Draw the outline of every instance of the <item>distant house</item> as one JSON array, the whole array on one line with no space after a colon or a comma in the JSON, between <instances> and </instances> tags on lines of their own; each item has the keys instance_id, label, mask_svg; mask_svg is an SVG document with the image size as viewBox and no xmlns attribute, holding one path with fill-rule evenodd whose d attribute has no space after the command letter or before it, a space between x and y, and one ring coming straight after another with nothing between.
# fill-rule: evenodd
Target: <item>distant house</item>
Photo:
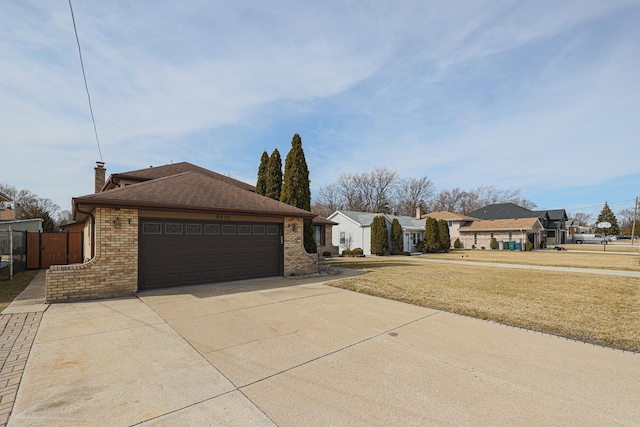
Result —
<instances>
[{"instance_id":1,"label":"distant house","mask_svg":"<svg viewBox=\"0 0 640 427\"><path fill-rule=\"evenodd\" d=\"M337 223L320 216L316 216L313 220L314 234L318 254L322 254L325 252L329 252L333 255L338 255L339 247L333 244L333 226L339 225Z\"/></svg>"},{"instance_id":2,"label":"distant house","mask_svg":"<svg viewBox=\"0 0 640 427\"><path fill-rule=\"evenodd\" d=\"M542 243L549 245L563 244L567 242L567 237L568 231L565 225L568 219L565 209L560 209L532 211L512 203L502 203L498 204L491 204L469 213L468 216L484 220L512 219L537 218L540 222L545 231L542 234Z\"/></svg>"},{"instance_id":3,"label":"distant house","mask_svg":"<svg viewBox=\"0 0 640 427\"><path fill-rule=\"evenodd\" d=\"M477 219L472 217L447 211L439 211L421 215L421 216L425 220L428 216L437 220L446 220L449 228L449 232L451 241L451 247L453 247L455 240L461 237L459 230L462 227L469 224L474 221L477 221Z\"/></svg>"},{"instance_id":4,"label":"distant house","mask_svg":"<svg viewBox=\"0 0 640 427\"><path fill-rule=\"evenodd\" d=\"M499 242L507 243L505 242L517 242L522 249L527 241L531 242L533 248L539 248L542 240L544 228L537 217L532 218L507 219L485 220L478 220L467 223L459 228L460 238L463 248L467 249L476 248L490 248L491 239L494 238Z\"/></svg>"},{"instance_id":5,"label":"distant house","mask_svg":"<svg viewBox=\"0 0 640 427\"><path fill-rule=\"evenodd\" d=\"M381 215L385 217L386 222L389 235L389 243L391 248L391 226L394 219L398 219L402 229L403 239L403 247L401 250L407 252L415 252L418 241L424 239L425 226L424 221L407 216L398 216L379 213L375 213L348 211L336 211L327 218L338 224L333 227L333 244L339 247L341 252L346 249L362 248L365 255L371 255L371 226L374 217Z\"/></svg>"}]
</instances>

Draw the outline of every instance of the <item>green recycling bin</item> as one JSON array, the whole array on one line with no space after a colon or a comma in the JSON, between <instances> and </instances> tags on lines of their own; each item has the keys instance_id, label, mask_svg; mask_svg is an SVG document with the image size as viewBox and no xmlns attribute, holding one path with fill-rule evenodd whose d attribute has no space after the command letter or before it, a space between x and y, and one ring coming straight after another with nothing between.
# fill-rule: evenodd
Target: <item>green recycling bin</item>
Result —
<instances>
[{"instance_id":1,"label":"green recycling bin","mask_svg":"<svg viewBox=\"0 0 640 427\"><path fill-rule=\"evenodd\" d=\"M517 242L513 241L509 241L508 244L509 242L509 250L511 251L515 251L515 246L516 248L515 243Z\"/></svg>"}]
</instances>

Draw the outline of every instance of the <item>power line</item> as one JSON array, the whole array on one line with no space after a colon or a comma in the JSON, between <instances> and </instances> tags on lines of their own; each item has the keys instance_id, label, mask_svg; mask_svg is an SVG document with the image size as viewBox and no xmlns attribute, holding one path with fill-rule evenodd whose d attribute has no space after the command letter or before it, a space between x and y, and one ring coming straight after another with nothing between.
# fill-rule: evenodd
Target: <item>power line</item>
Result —
<instances>
[{"instance_id":1,"label":"power line","mask_svg":"<svg viewBox=\"0 0 640 427\"><path fill-rule=\"evenodd\" d=\"M99 141L97 129L91 102L90 93L88 87L84 65L82 56L81 49L76 26L74 14L71 2L71 0L69 0L69 4L73 25L75 35L77 43L79 55L82 71L86 92L87 94L89 107L95 135L97 145L99 152L100 157L100 161L103 162L103 159Z\"/></svg>"}]
</instances>

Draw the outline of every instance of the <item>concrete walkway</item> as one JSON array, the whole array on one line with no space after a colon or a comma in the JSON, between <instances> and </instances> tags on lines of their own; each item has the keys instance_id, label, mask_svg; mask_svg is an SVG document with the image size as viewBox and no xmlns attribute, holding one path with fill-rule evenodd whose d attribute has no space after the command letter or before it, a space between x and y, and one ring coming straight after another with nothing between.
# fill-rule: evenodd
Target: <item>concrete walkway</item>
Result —
<instances>
[{"instance_id":1,"label":"concrete walkway","mask_svg":"<svg viewBox=\"0 0 640 427\"><path fill-rule=\"evenodd\" d=\"M326 286L321 279L294 280L276 278L144 292L137 298L51 305L45 313L28 360L9 426L68 425L259 425L270 426L379 425L637 425L640 421L640 355L591 345Z\"/></svg>"},{"instance_id":2,"label":"concrete walkway","mask_svg":"<svg viewBox=\"0 0 640 427\"><path fill-rule=\"evenodd\" d=\"M578 268L576 267L566 267L546 266L522 264L497 263L491 262L446 260L438 259L430 259L422 257L412 257L408 260L445 264L449 264L485 266L500 268L520 269L544 271L567 272L604 275L631 277L640 278L640 271L617 270L607 269Z\"/></svg>"},{"instance_id":3,"label":"concrete walkway","mask_svg":"<svg viewBox=\"0 0 640 427\"><path fill-rule=\"evenodd\" d=\"M45 296L44 286L46 270L41 270L23 292L4 310L0 316L0 427L6 426L10 416L18 389L28 358L34 340L44 312L48 306L44 304Z\"/></svg>"}]
</instances>

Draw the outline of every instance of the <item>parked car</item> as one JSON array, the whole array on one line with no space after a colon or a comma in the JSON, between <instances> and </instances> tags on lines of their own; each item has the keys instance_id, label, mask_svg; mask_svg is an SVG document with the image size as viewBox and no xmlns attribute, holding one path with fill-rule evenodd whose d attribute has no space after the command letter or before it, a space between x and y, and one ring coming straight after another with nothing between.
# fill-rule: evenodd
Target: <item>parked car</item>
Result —
<instances>
[{"instance_id":1,"label":"parked car","mask_svg":"<svg viewBox=\"0 0 640 427\"><path fill-rule=\"evenodd\" d=\"M631 238L631 236L629 235L618 235L617 238L619 240L630 240Z\"/></svg>"},{"instance_id":2,"label":"parked car","mask_svg":"<svg viewBox=\"0 0 640 427\"><path fill-rule=\"evenodd\" d=\"M573 242L577 244L606 244L616 240L616 236L606 236L606 237L602 234L594 234L583 233L579 234L573 234Z\"/></svg>"}]
</instances>

